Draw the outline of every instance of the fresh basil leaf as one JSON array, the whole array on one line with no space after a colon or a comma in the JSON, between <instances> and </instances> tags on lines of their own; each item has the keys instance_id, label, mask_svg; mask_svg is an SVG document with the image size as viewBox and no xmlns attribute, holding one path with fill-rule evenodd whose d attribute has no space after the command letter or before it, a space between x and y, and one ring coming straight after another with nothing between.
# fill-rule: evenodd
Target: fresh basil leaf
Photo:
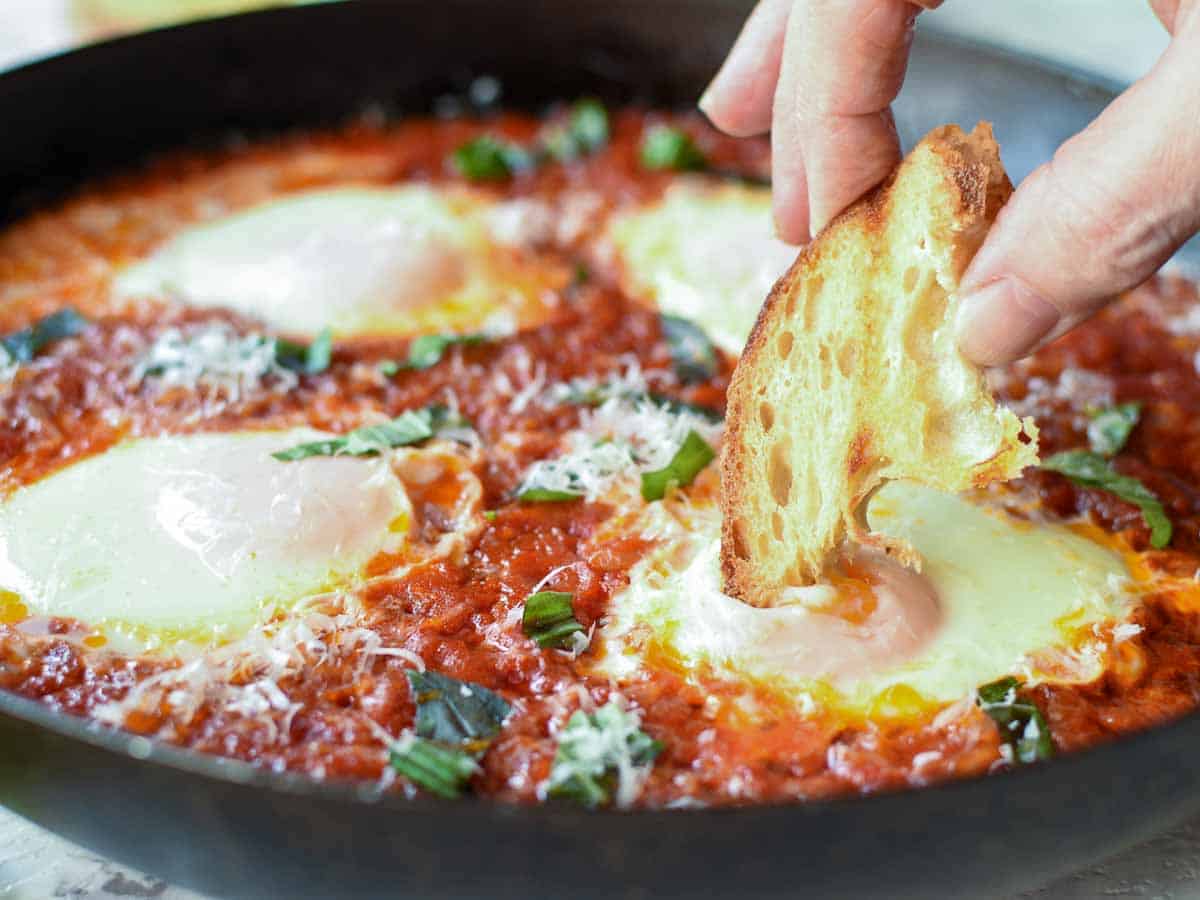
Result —
<instances>
[{"instance_id":1,"label":"fresh basil leaf","mask_svg":"<svg viewBox=\"0 0 1200 900\"><path fill-rule=\"evenodd\" d=\"M608 142L610 133L608 112L600 101L588 98L577 101L572 108L565 125L554 126L545 133L541 142L545 152L559 162L568 162L595 152Z\"/></svg>"},{"instance_id":2,"label":"fresh basil leaf","mask_svg":"<svg viewBox=\"0 0 1200 900\"><path fill-rule=\"evenodd\" d=\"M299 374L318 374L327 370L331 361L333 342L331 329L325 327L311 343L307 345L275 337L275 360L281 366Z\"/></svg>"},{"instance_id":3,"label":"fresh basil leaf","mask_svg":"<svg viewBox=\"0 0 1200 900\"><path fill-rule=\"evenodd\" d=\"M641 494L646 501L662 500L670 485L685 486L690 485L695 478L716 456L715 451L697 432L691 430L678 450L667 465L661 469L643 473L641 477Z\"/></svg>"},{"instance_id":4,"label":"fresh basil leaf","mask_svg":"<svg viewBox=\"0 0 1200 900\"><path fill-rule=\"evenodd\" d=\"M540 647L564 647L571 644L571 635L584 631L583 626L574 617L572 604L574 599L572 593L555 591L540 591L526 598L522 620L524 633L535 640Z\"/></svg>"},{"instance_id":5,"label":"fresh basil leaf","mask_svg":"<svg viewBox=\"0 0 1200 900\"><path fill-rule=\"evenodd\" d=\"M1150 542L1155 549L1162 549L1170 543L1172 532L1172 524L1158 498L1137 479L1119 474L1112 466L1110 461L1097 453L1085 450L1071 450L1055 454L1040 463L1041 468L1060 473L1080 485L1104 490L1141 508L1143 518L1151 533Z\"/></svg>"},{"instance_id":6,"label":"fresh basil leaf","mask_svg":"<svg viewBox=\"0 0 1200 900\"><path fill-rule=\"evenodd\" d=\"M534 155L518 145L489 136L483 135L461 145L451 155L451 164L463 176L473 181L502 180L510 177L515 173L531 168L536 162Z\"/></svg>"},{"instance_id":7,"label":"fresh basil leaf","mask_svg":"<svg viewBox=\"0 0 1200 900\"><path fill-rule=\"evenodd\" d=\"M1048 759L1054 756L1054 748L1049 728L1041 712L1035 704L1030 701L1020 699L1018 694L1019 682L1014 678L1008 677L977 688L976 703L997 725L1006 744L1011 748L1014 760L1021 764L1025 764Z\"/></svg>"},{"instance_id":8,"label":"fresh basil leaf","mask_svg":"<svg viewBox=\"0 0 1200 900\"><path fill-rule=\"evenodd\" d=\"M472 752L481 753L499 731L512 708L502 697L479 685L455 679L438 673L408 670L407 675L412 695L417 706L415 729L417 736L444 744L455 745Z\"/></svg>"},{"instance_id":9,"label":"fresh basil leaf","mask_svg":"<svg viewBox=\"0 0 1200 900\"><path fill-rule=\"evenodd\" d=\"M643 167L650 170L696 171L704 169L707 165L707 159L688 133L678 128L666 126L656 126L644 135L640 150L640 160Z\"/></svg>"},{"instance_id":10,"label":"fresh basil leaf","mask_svg":"<svg viewBox=\"0 0 1200 900\"><path fill-rule=\"evenodd\" d=\"M385 377L391 377L395 375L405 367L396 360L387 359L380 362L377 367L380 374Z\"/></svg>"},{"instance_id":11,"label":"fresh basil leaf","mask_svg":"<svg viewBox=\"0 0 1200 900\"><path fill-rule=\"evenodd\" d=\"M534 487L524 489L518 488L515 496L519 500L525 502L564 502L578 499L584 495L583 491L577 492Z\"/></svg>"},{"instance_id":12,"label":"fresh basil leaf","mask_svg":"<svg viewBox=\"0 0 1200 900\"><path fill-rule=\"evenodd\" d=\"M316 456L333 456L340 455L363 456L374 455L386 450L419 443L441 432L460 428L466 425L465 420L441 406L432 406L406 412L389 422L361 427L339 437L306 443L272 454L273 458L283 461L294 461Z\"/></svg>"},{"instance_id":13,"label":"fresh basil leaf","mask_svg":"<svg viewBox=\"0 0 1200 900\"><path fill-rule=\"evenodd\" d=\"M0 338L0 345L10 362L21 363L29 362L48 345L62 339L80 334L87 326L89 322L73 308L66 308L45 317L28 327Z\"/></svg>"},{"instance_id":14,"label":"fresh basil leaf","mask_svg":"<svg viewBox=\"0 0 1200 900\"><path fill-rule=\"evenodd\" d=\"M547 787L549 796L569 798L589 807L595 807L609 802L616 782L623 775L628 776L634 768L651 764L663 749L662 744L642 732L637 715L622 708L617 701L612 700L589 715L581 710L574 712L558 737L558 744Z\"/></svg>"},{"instance_id":15,"label":"fresh basil leaf","mask_svg":"<svg viewBox=\"0 0 1200 900\"><path fill-rule=\"evenodd\" d=\"M1123 449L1131 433L1139 421L1142 406L1141 402L1129 402L1090 412L1091 420L1088 425L1087 432L1090 447L1094 452L1107 457L1114 456Z\"/></svg>"},{"instance_id":16,"label":"fresh basil leaf","mask_svg":"<svg viewBox=\"0 0 1200 900\"><path fill-rule=\"evenodd\" d=\"M660 317L661 330L669 348L676 373L680 380L686 383L706 381L717 373L718 361L716 349L702 329L687 319L663 313Z\"/></svg>"},{"instance_id":17,"label":"fresh basil leaf","mask_svg":"<svg viewBox=\"0 0 1200 900\"><path fill-rule=\"evenodd\" d=\"M333 342L331 329L327 327L320 332L317 337L307 348L305 363L306 372L310 374L318 374L328 369L332 358Z\"/></svg>"},{"instance_id":18,"label":"fresh basil leaf","mask_svg":"<svg viewBox=\"0 0 1200 900\"><path fill-rule=\"evenodd\" d=\"M389 760L392 767L415 784L429 792L447 799L456 799L461 795L468 781L478 770L476 759L470 752L457 748L444 746L417 736L410 735L398 741L391 751Z\"/></svg>"},{"instance_id":19,"label":"fresh basil leaf","mask_svg":"<svg viewBox=\"0 0 1200 900\"><path fill-rule=\"evenodd\" d=\"M570 116L568 130L575 143L586 153L594 152L608 142L610 135L609 117L606 108L599 100L592 98L584 98L575 103Z\"/></svg>"},{"instance_id":20,"label":"fresh basil leaf","mask_svg":"<svg viewBox=\"0 0 1200 900\"><path fill-rule=\"evenodd\" d=\"M488 338L483 334L476 333L472 334L444 334L422 335L413 340L410 345L406 368L417 370L427 369L438 363L448 348L455 345L464 346L472 346L486 342Z\"/></svg>"}]
</instances>

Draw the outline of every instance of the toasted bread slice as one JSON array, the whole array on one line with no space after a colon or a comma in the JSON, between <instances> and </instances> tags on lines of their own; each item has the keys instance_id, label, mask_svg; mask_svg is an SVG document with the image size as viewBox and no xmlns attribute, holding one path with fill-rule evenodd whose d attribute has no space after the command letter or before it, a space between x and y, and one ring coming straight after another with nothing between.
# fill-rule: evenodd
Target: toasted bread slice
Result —
<instances>
[{"instance_id":1,"label":"toasted bread slice","mask_svg":"<svg viewBox=\"0 0 1200 900\"><path fill-rule=\"evenodd\" d=\"M835 219L799 256L768 297L730 384L722 454L723 570L726 591L755 606L771 605L783 588L820 581L845 538L883 549L918 569L921 562L911 547L869 531L865 514L868 498L885 480L910 479L950 492L1014 477L1037 460L1035 425L996 405L982 375L957 351L954 324L959 280L1011 190L989 125L984 123L968 136L955 126L940 127L922 139L886 182Z\"/></svg>"}]
</instances>

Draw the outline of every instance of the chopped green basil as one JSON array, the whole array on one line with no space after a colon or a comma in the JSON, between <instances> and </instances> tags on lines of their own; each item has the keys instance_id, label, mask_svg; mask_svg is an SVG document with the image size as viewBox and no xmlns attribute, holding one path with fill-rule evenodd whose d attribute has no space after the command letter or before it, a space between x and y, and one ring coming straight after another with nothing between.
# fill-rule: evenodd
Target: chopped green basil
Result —
<instances>
[{"instance_id":1,"label":"chopped green basil","mask_svg":"<svg viewBox=\"0 0 1200 900\"><path fill-rule=\"evenodd\" d=\"M574 103L569 122L569 133L578 145L586 152L593 152L608 142L610 134L610 128L607 110L599 100L592 98L584 98Z\"/></svg>"},{"instance_id":2,"label":"chopped green basil","mask_svg":"<svg viewBox=\"0 0 1200 900\"><path fill-rule=\"evenodd\" d=\"M275 337L275 360L282 367L301 374L319 374L328 368L331 360L333 343L331 329L325 327L310 344L306 345Z\"/></svg>"},{"instance_id":3,"label":"chopped green basil","mask_svg":"<svg viewBox=\"0 0 1200 900\"><path fill-rule=\"evenodd\" d=\"M640 160L643 167L650 170L694 171L704 169L707 165L707 159L694 142L690 135L681 129L667 126L656 126L644 135L640 150Z\"/></svg>"},{"instance_id":4,"label":"chopped green basil","mask_svg":"<svg viewBox=\"0 0 1200 900\"><path fill-rule=\"evenodd\" d=\"M422 788L447 799L460 796L470 777L478 771L478 762L500 729L512 708L499 695L477 684L458 680L438 673L409 670L407 675L416 711L414 731L395 743L390 754L390 764L400 773Z\"/></svg>"},{"instance_id":5,"label":"chopped green basil","mask_svg":"<svg viewBox=\"0 0 1200 900\"><path fill-rule=\"evenodd\" d=\"M491 522L495 522L498 516L498 511L494 509L490 509L488 510L484 510L482 514L486 521Z\"/></svg>"},{"instance_id":6,"label":"chopped green basil","mask_svg":"<svg viewBox=\"0 0 1200 900\"><path fill-rule=\"evenodd\" d=\"M458 746L463 749L481 754L499 731L512 708L503 698L486 688L474 683L461 681L438 673L408 670L407 675L412 695L417 706L415 731L418 736L436 742Z\"/></svg>"},{"instance_id":7,"label":"chopped green basil","mask_svg":"<svg viewBox=\"0 0 1200 900\"><path fill-rule=\"evenodd\" d=\"M526 598L522 620L523 631L543 648L550 647L562 648L571 644L571 636L584 630L582 625L574 618L572 602L574 598L570 592L540 591Z\"/></svg>"},{"instance_id":8,"label":"chopped green basil","mask_svg":"<svg viewBox=\"0 0 1200 900\"><path fill-rule=\"evenodd\" d=\"M696 431L691 430L678 450L667 465L661 469L643 473L641 477L641 494L646 501L662 500L670 485L683 486L690 485L695 478L716 456L715 451Z\"/></svg>"},{"instance_id":9,"label":"chopped green basil","mask_svg":"<svg viewBox=\"0 0 1200 900\"><path fill-rule=\"evenodd\" d=\"M380 374L385 377L391 377L395 375L405 367L396 360L387 359L380 362L377 367Z\"/></svg>"},{"instance_id":10,"label":"chopped green basil","mask_svg":"<svg viewBox=\"0 0 1200 900\"><path fill-rule=\"evenodd\" d=\"M59 340L79 334L87 327L88 321L74 309L66 308L43 318L27 328L14 332L0 338L0 366L14 363L18 364L28 362L46 346Z\"/></svg>"},{"instance_id":11,"label":"chopped green basil","mask_svg":"<svg viewBox=\"0 0 1200 900\"><path fill-rule=\"evenodd\" d=\"M600 101L588 98L577 101L572 108L565 125L554 127L543 136L542 143L546 153L561 162L568 162L596 151L607 143L610 133L608 112Z\"/></svg>"},{"instance_id":12,"label":"chopped green basil","mask_svg":"<svg viewBox=\"0 0 1200 900\"><path fill-rule=\"evenodd\" d=\"M578 499L585 495L582 490L578 492L533 487L524 489L518 488L515 496L518 500L526 502L564 502Z\"/></svg>"},{"instance_id":13,"label":"chopped green basil","mask_svg":"<svg viewBox=\"0 0 1200 900\"><path fill-rule=\"evenodd\" d=\"M464 750L446 746L410 734L396 743L390 753L390 764L399 773L421 788L446 799L455 799L459 797L470 778L478 771L478 765L473 754Z\"/></svg>"},{"instance_id":14,"label":"chopped green basil","mask_svg":"<svg viewBox=\"0 0 1200 900\"><path fill-rule=\"evenodd\" d=\"M1060 473L1080 485L1107 491L1124 500L1138 506L1141 510L1143 518L1151 533L1150 544L1156 549L1162 549L1169 544L1172 534L1172 524L1158 498L1137 479L1119 474L1112 466L1110 461L1097 453L1085 450L1072 450L1055 454L1041 462L1041 468Z\"/></svg>"},{"instance_id":15,"label":"chopped green basil","mask_svg":"<svg viewBox=\"0 0 1200 900\"><path fill-rule=\"evenodd\" d=\"M451 156L452 165L462 175L470 180L502 180L510 177L515 173L532 167L537 162L532 153L518 145L489 136L483 135L460 145Z\"/></svg>"},{"instance_id":16,"label":"chopped green basil","mask_svg":"<svg viewBox=\"0 0 1200 900\"><path fill-rule=\"evenodd\" d=\"M715 347L701 328L689 320L678 316L663 314L660 318L661 329L668 345L677 376L685 383L705 381L712 377L717 371L718 359Z\"/></svg>"},{"instance_id":17,"label":"chopped green basil","mask_svg":"<svg viewBox=\"0 0 1200 900\"><path fill-rule=\"evenodd\" d=\"M609 802L615 787L620 799L621 779L637 778L638 774L634 769L651 764L662 750L662 744L642 732L637 715L623 709L617 701L612 700L589 715L577 709L559 735L558 744L547 787L548 795L571 799L591 808ZM634 789L633 785L626 784L627 791Z\"/></svg>"},{"instance_id":18,"label":"chopped green basil","mask_svg":"<svg viewBox=\"0 0 1200 900\"><path fill-rule=\"evenodd\" d=\"M1114 456L1123 449L1131 433L1139 421L1142 406L1141 402L1129 402L1089 412L1091 420L1088 425L1087 432L1090 447L1094 452L1106 457Z\"/></svg>"},{"instance_id":19,"label":"chopped green basil","mask_svg":"<svg viewBox=\"0 0 1200 900\"><path fill-rule=\"evenodd\" d=\"M478 333L470 334L435 334L418 336L410 345L406 368L417 370L427 369L438 363L448 348L455 345L464 346L471 346L483 343L488 339L486 335Z\"/></svg>"},{"instance_id":20,"label":"chopped green basil","mask_svg":"<svg viewBox=\"0 0 1200 900\"><path fill-rule=\"evenodd\" d=\"M1034 703L1019 698L1018 693L1019 682L1014 678L1008 677L977 688L976 703L996 724L1017 763L1024 764L1051 758L1055 753L1048 726L1041 712Z\"/></svg>"},{"instance_id":21,"label":"chopped green basil","mask_svg":"<svg viewBox=\"0 0 1200 900\"><path fill-rule=\"evenodd\" d=\"M419 443L432 437L440 432L463 428L467 422L443 406L432 406L406 412L389 422L361 427L339 437L306 443L271 454L274 458L283 461L294 461L316 456L333 456L340 455L363 456L375 455L385 450Z\"/></svg>"}]
</instances>

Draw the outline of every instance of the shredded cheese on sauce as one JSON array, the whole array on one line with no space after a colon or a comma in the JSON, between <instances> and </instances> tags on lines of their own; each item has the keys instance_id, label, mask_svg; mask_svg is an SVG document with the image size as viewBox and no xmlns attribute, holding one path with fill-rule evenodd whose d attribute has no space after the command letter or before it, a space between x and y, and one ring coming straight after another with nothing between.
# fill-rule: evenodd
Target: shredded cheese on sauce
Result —
<instances>
[{"instance_id":1,"label":"shredded cheese on sauce","mask_svg":"<svg viewBox=\"0 0 1200 900\"><path fill-rule=\"evenodd\" d=\"M276 339L259 334L241 335L226 323L215 323L187 335L177 328L169 328L160 335L134 367L132 381L140 383L152 378L163 389L182 387L192 391L202 386L235 403L245 392L258 388L268 376L272 377L276 391L285 392L297 384L298 376L276 362Z\"/></svg>"},{"instance_id":2,"label":"shredded cheese on sauce","mask_svg":"<svg viewBox=\"0 0 1200 900\"><path fill-rule=\"evenodd\" d=\"M649 398L646 379L636 367L629 367L624 373L608 381L581 379L552 386L546 393L546 401L562 403L590 393L603 398L598 405L581 413L580 427L565 434L561 456L535 462L525 471L520 490L538 489L576 493L591 501L611 493L623 493L635 489L641 473L663 469L679 450L690 432L694 431L712 445L719 439L723 426L689 410L674 410Z\"/></svg>"},{"instance_id":3,"label":"shredded cheese on sauce","mask_svg":"<svg viewBox=\"0 0 1200 900\"><path fill-rule=\"evenodd\" d=\"M379 634L360 625L360 615L349 598L311 597L306 609L297 610L282 621L272 614L243 638L215 649L184 658L178 667L168 669L141 682L122 699L98 706L92 713L97 720L120 727L132 712L170 716L160 729L160 736L171 737L174 721L186 726L207 703L219 714L251 720L267 730L271 743L288 744L291 721L302 705L292 701L280 684L283 679L301 675L306 667L317 668L331 662L356 660L356 672L365 673L378 656L396 657L423 671L424 661L410 650L384 646Z\"/></svg>"}]
</instances>

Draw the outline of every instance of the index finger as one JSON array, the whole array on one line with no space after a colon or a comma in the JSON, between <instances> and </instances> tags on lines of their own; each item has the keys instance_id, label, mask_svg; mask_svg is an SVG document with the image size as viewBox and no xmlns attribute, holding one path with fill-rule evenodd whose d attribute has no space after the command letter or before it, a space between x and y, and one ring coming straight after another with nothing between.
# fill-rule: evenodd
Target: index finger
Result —
<instances>
[{"instance_id":1,"label":"index finger","mask_svg":"<svg viewBox=\"0 0 1200 900\"><path fill-rule=\"evenodd\" d=\"M775 95L772 133L776 221L781 237L795 243L803 242L853 201L883 180L900 160L900 148L889 106L903 84L916 17L922 8L936 8L941 0L795 0L788 21L779 81Z\"/></svg>"}]
</instances>

